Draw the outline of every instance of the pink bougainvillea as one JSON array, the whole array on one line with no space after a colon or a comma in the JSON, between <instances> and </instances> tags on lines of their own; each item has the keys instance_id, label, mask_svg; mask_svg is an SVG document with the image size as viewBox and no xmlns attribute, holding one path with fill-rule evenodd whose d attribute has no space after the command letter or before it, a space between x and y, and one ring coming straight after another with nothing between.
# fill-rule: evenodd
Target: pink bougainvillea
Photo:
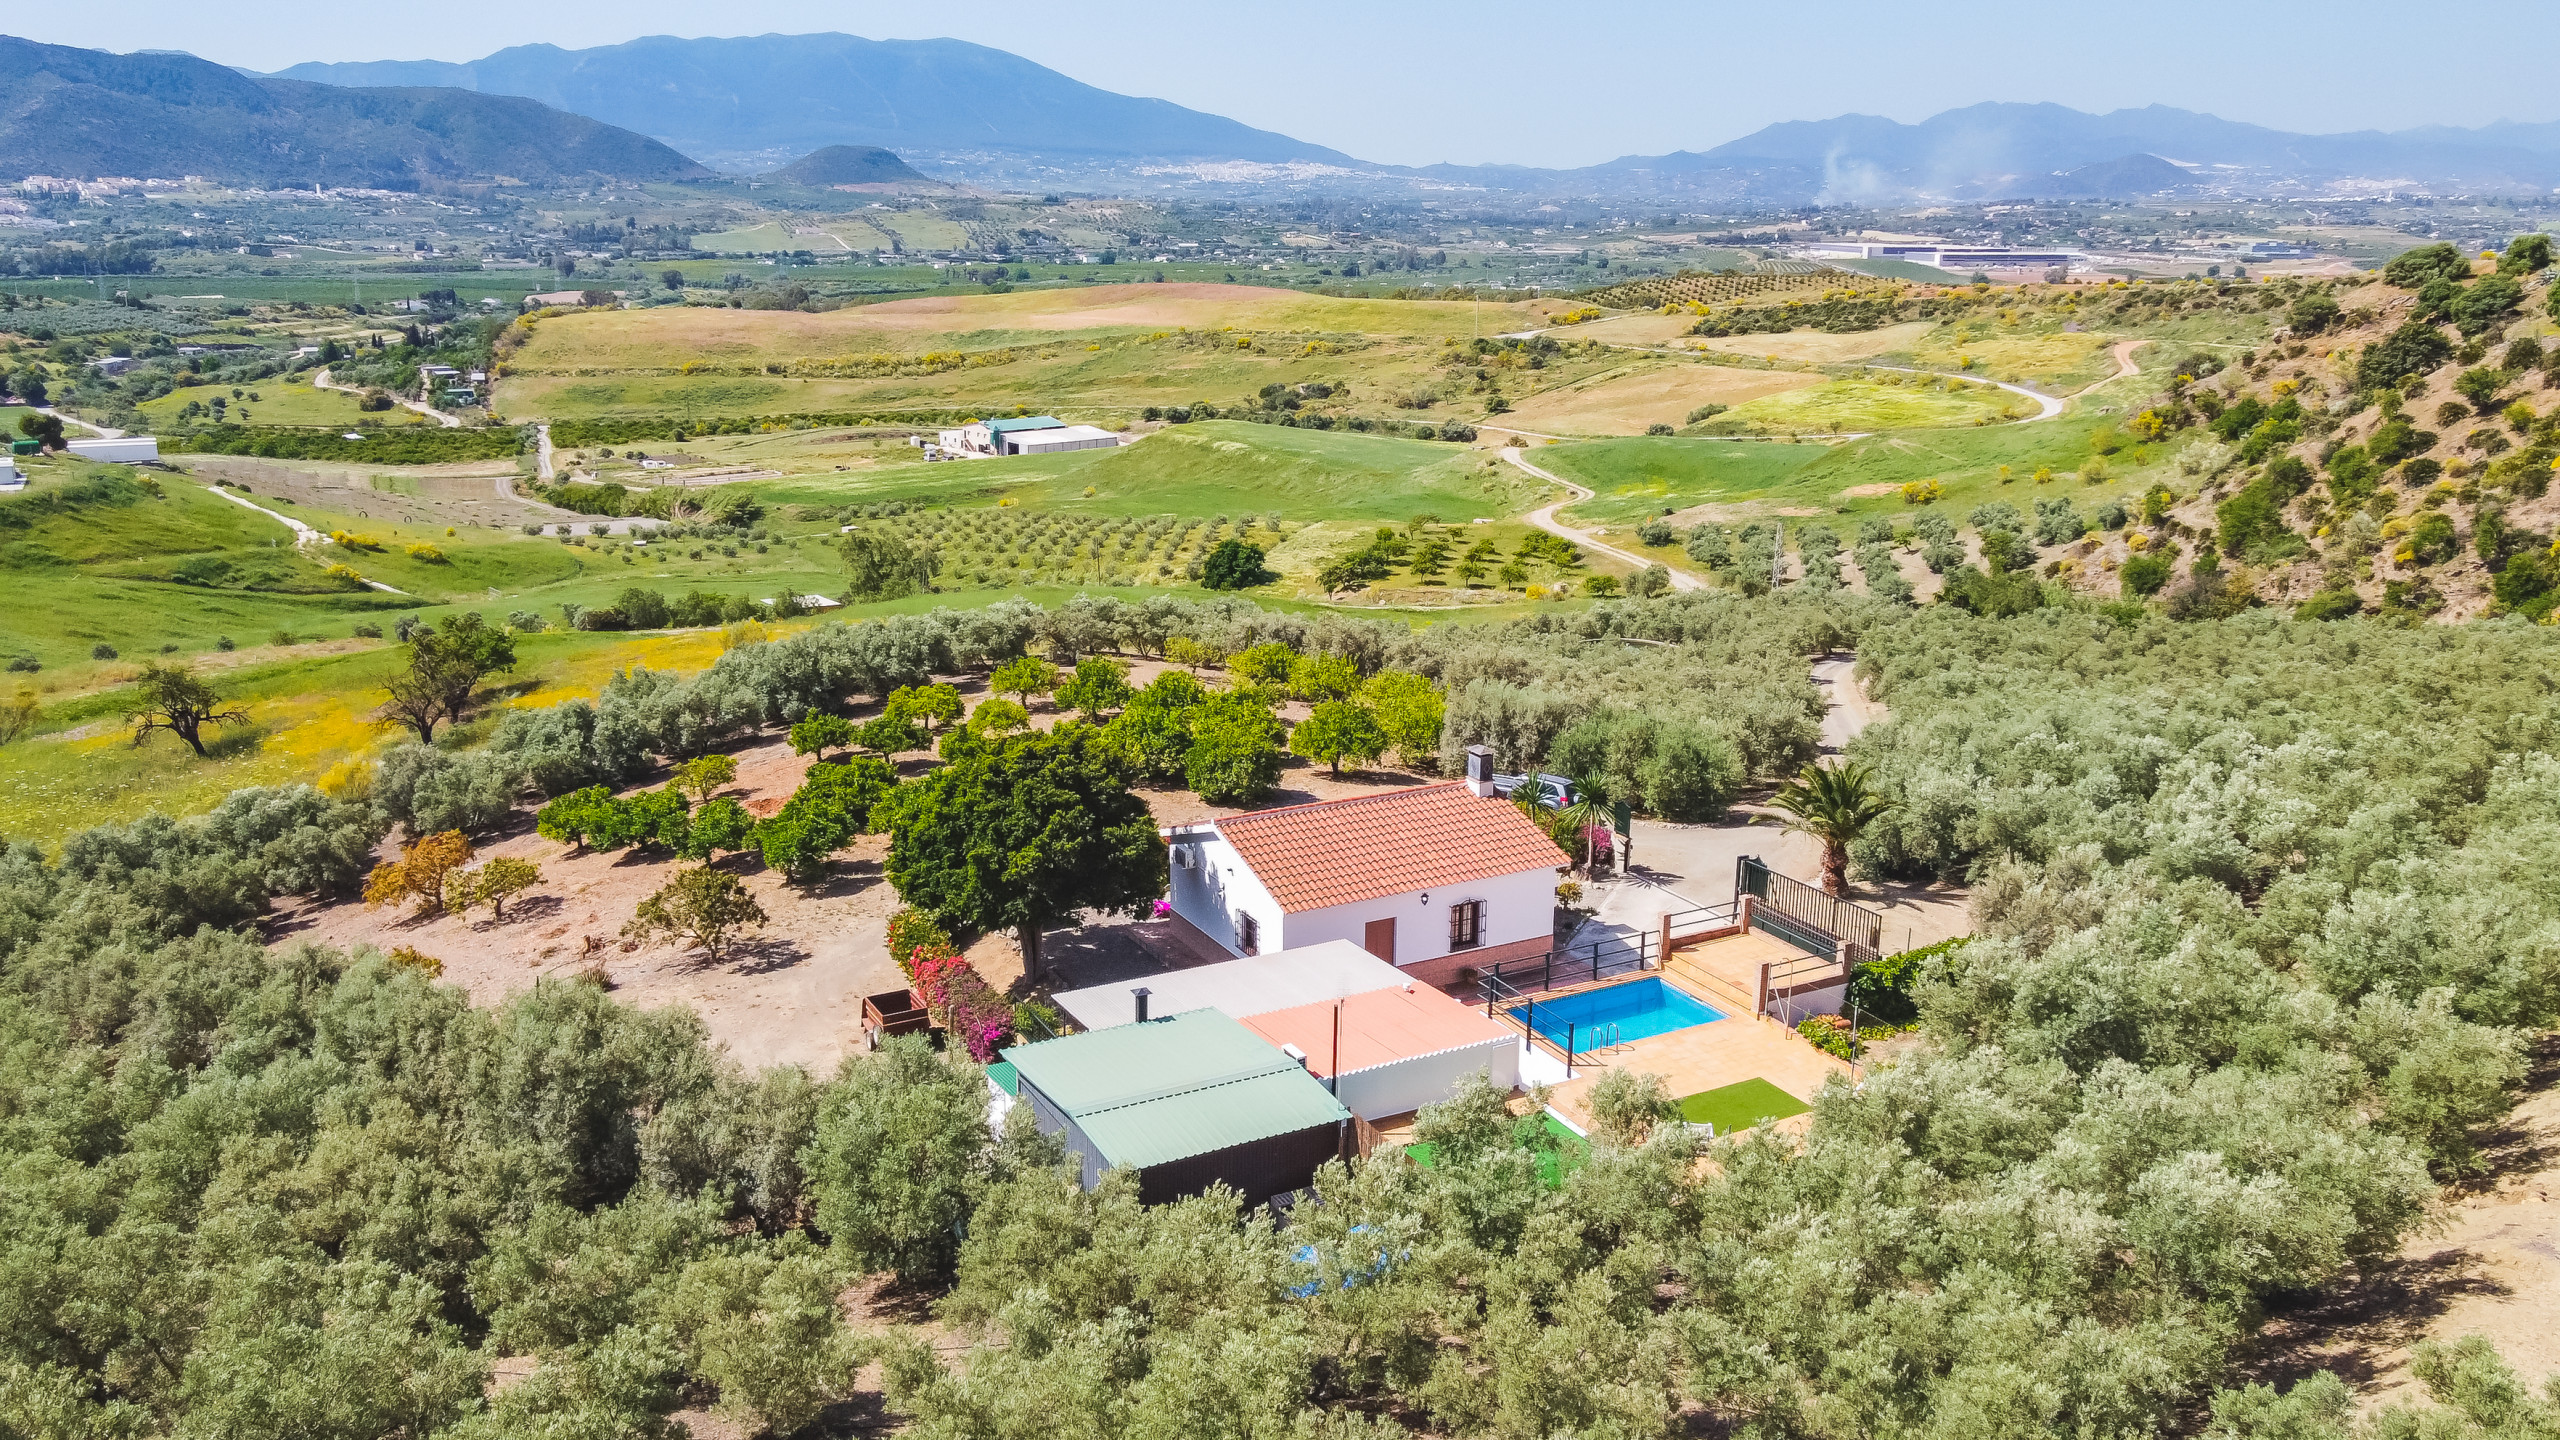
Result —
<instances>
[{"instance_id":1,"label":"pink bougainvillea","mask_svg":"<svg viewBox=\"0 0 2560 1440\"><path fill-rule=\"evenodd\" d=\"M983 1064L993 1061L999 1048L1013 1037L1013 1007L958 953L949 937L918 911L904 910L891 918L890 948L930 1020L965 1048L973 1060Z\"/></svg>"}]
</instances>

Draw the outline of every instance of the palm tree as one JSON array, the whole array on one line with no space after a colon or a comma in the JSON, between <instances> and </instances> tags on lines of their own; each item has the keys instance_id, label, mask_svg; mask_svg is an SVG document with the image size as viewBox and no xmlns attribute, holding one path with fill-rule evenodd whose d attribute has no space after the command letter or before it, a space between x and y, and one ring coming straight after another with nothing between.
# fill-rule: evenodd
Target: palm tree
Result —
<instances>
[{"instance_id":1,"label":"palm tree","mask_svg":"<svg viewBox=\"0 0 2560 1440\"><path fill-rule=\"evenodd\" d=\"M1588 780L1577 777L1573 779L1574 800L1557 811L1555 826L1569 834L1585 875L1591 874L1595 848L1593 831L1611 825L1613 814L1608 797L1599 786Z\"/></svg>"},{"instance_id":2,"label":"palm tree","mask_svg":"<svg viewBox=\"0 0 2560 1440\"><path fill-rule=\"evenodd\" d=\"M1817 837L1823 842L1822 885L1827 894L1845 896L1849 845L1893 808L1890 802L1876 790L1870 766L1852 762L1833 767L1807 764L1796 778L1782 784L1769 802L1790 816L1785 828Z\"/></svg>"}]
</instances>

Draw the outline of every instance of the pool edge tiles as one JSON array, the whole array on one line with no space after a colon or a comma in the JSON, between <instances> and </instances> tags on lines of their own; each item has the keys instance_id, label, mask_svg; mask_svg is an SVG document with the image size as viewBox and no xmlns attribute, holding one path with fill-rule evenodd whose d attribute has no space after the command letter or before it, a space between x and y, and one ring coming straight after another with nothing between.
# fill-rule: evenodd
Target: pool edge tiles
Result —
<instances>
[{"instance_id":1,"label":"pool edge tiles","mask_svg":"<svg viewBox=\"0 0 2560 1440\"><path fill-rule=\"evenodd\" d=\"M1730 1017L1656 974L1639 979L1577 992L1523 1006L1536 1033L1560 1048L1568 1044L1568 1025L1576 1049L1611 1038L1623 1044L1699 1027ZM1607 1026L1617 1025L1616 1036L1607 1037Z\"/></svg>"}]
</instances>

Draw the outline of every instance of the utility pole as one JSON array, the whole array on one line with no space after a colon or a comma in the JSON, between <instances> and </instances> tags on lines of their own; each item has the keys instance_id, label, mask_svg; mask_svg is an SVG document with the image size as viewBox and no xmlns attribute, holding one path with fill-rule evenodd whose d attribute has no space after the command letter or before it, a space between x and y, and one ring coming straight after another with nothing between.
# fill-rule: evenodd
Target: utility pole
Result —
<instances>
[{"instance_id":1,"label":"utility pole","mask_svg":"<svg viewBox=\"0 0 2560 1440\"><path fill-rule=\"evenodd\" d=\"M1777 524L1770 582L1772 592L1776 591L1781 583L1783 564L1784 526L1782 519Z\"/></svg>"}]
</instances>

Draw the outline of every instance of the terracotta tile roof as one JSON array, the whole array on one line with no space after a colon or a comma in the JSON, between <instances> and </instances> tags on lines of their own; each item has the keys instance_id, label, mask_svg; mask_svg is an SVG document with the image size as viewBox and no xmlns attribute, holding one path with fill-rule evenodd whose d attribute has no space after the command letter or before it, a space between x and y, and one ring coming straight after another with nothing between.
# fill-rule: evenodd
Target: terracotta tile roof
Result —
<instances>
[{"instance_id":1,"label":"terracotta tile roof","mask_svg":"<svg viewBox=\"0 0 2560 1440\"><path fill-rule=\"evenodd\" d=\"M1216 825L1285 912L1296 913L1568 864L1569 858L1506 799L1475 796L1460 781L1222 818Z\"/></svg>"},{"instance_id":2,"label":"terracotta tile roof","mask_svg":"<svg viewBox=\"0 0 2560 1440\"><path fill-rule=\"evenodd\" d=\"M1336 1074L1337 1057L1333 1056L1335 1007L1341 1006L1339 1070L1348 1074L1397 1061L1482 1045L1508 1045L1515 1032L1428 985L1368 992L1247 1017L1241 1023L1276 1046L1294 1043L1308 1055L1308 1068L1319 1077Z\"/></svg>"}]
</instances>

